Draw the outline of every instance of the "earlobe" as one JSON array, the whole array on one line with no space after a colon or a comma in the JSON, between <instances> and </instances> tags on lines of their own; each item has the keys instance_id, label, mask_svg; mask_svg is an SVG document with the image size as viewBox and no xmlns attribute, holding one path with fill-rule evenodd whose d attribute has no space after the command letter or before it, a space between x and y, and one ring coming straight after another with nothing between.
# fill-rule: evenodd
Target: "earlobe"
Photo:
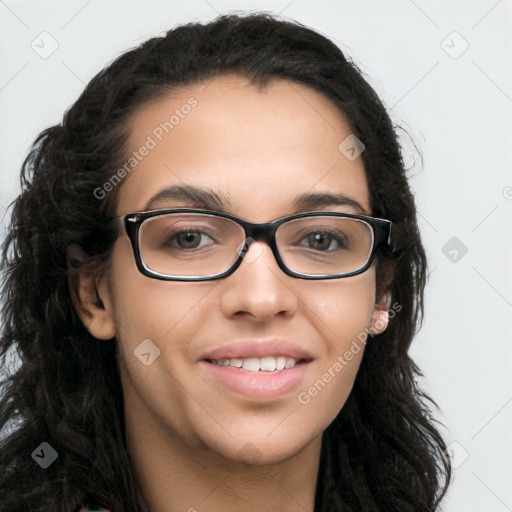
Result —
<instances>
[{"instance_id":1,"label":"earlobe","mask_svg":"<svg viewBox=\"0 0 512 512\"><path fill-rule=\"evenodd\" d=\"M389 312L390 296L388 292L382 296L378 303L375 303L374 308L372 314L370 331L375 334L379 334L385 331L388 325L389 321Z\"/></svg>"},{"instance_id":2,"label":"earlobe","mask_svg":"<svg viewBox=\"0 0 512 512\"><path fill-rule=\"evenodd\" d=\"M115 323L112 313L112 305L111 294L106 279L101 277L95 276L93 272L75 267L73 273L74 279L69 282L75 308L82 322L93 337L103 340L109 340L115 337L116 333ZM74 255L76 255L76 248L74 248Z\"/></svg>"},{"instance_id":3,"label":"earlobe","mask_svg":"<svg viewBox=\"0 0 512 512\"><path fill-rule=\"evenodd\" d=\"M115 323L112 314L110 295L108 288L104 279L99 282L92 277L84 280L83 291L79 293L85 296L86 301L84 305L87 312L88 324L81 315L82 321L93 337L98 339L107 340L114 338L116 334ZM83 286L79 283L79 287Z\"/></svg>"}]
</instances>

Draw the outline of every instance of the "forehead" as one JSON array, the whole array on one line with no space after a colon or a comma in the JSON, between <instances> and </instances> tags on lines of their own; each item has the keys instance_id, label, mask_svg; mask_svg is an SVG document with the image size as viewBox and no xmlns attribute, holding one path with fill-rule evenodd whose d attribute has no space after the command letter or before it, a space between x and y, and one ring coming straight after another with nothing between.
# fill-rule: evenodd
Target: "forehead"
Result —
<instances>
[{"instance_id":1,"label":"forehead","mask_svg":"<svg viewBox=\"0 0 512 512\"><path fill-rule=\"evenodd\" d=\"M336 106L324 95L308 86L281 79L271 81L263 90L259 90L246 79L236 75L227 75L197 84L177 89L141 107L131 118L126 170L127 174L119 192L118 215L141 210L151 197L164 188L175 185L189 185L211 189L229 199L228 211L241 216L250 216L253 221L264 221L287 212L287 208L294 198L305 193L342 193L359 202L365 211L370 212L367 184L362 159L349 159L339 146L351 133L349 124Z\"/></svg>"}]
</instances>

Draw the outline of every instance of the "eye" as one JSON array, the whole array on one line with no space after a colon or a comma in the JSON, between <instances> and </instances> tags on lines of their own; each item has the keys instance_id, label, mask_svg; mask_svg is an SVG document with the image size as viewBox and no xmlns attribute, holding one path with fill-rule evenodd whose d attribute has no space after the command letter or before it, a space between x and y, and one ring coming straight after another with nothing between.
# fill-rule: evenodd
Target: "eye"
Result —
<instances>
[{"instance_id":1,"label":"eye","mask_svg":"<svg viewBox=\"0 0 512 512\"><path fill-rule=\"evenodd\" d=\"M198 230L183 230L172 235L167 241L166 245L171 246L176 246L180 249L196 249L205 245L211 245L206 243L201 245L201 242L206 242L208 238L213 241L211 237L206 232Z\"/></svg>"},{"instance_id":2,"label":"eye","mask_svg":"<svg viewBox=\"0 0 512 512\"><path fill-rule=\"evenodd\" d=\"M308 247L323 252L331 251L336 250L342 248L347 248L344 238L338 233L331 232L325 231L316 231L307 235L306 239Z\"/></svg>"}]
</instances>

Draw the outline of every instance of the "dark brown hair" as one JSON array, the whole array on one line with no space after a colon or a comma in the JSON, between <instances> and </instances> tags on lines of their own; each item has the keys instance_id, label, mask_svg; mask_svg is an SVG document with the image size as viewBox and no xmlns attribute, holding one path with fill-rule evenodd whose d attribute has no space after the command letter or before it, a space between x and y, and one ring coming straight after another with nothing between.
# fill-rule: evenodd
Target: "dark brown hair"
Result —
<instances>
[{"instance_id":1,"label":"dark brown hair","mask_svg":"<svg viewBox=\"0 0 512 512\"><path fill-rule=\"evenodd\" d=\"M94 194L126 160L126 122L136 109L172 89L228 73L238 73L262 89L272 78L308 85L328 97L343 113L353 133L366 145L362 157L366 173L373 216L394 220L393 236L396 252L377 254L377 294L388 292L400 309L382 334L370 336L354 387L343 409L324 433L315 506L315 512L356 511L425 512L435 510L450 480L450 462L444 455L445 445L430 415L434 402L420 390L417 380L421 374L407 352L422 319L427 264L418 229L414 199L407 181L396 129L382 103L357 67L329 39L298 23L263 13L246 15L223 15L207 24L193 23L177 27L123 54L91 80L76 103L65 113L62 123L43 131L34 143L21 172L22 191L12 205L12 217L2 254L3 288L3 329L0 340L0 356L5 364L11 355L20 361L1 381L0 428L6 428L0 443L0 512L72 510L86 494L97 499L116 512L144 510L125 444L123 401L116 356L116 339L99 343L85 328L73 306L74 274L69 273L67 250L73 243L83 247L91 267L104 272L116 233L111 232L108 222L115 210L118 187L100 200ZM58 461L43 471L29 455L44 440L58 452Z\"/></svg>"}]
</instances>

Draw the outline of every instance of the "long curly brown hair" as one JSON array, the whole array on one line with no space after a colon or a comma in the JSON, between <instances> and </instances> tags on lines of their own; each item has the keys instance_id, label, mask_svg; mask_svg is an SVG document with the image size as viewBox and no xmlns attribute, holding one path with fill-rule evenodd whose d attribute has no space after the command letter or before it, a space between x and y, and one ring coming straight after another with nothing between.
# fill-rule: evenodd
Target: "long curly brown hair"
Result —
<instances>
[{"instance_id":1,"label":"long curly brown hair","mask_svg":"<svg viewBox=\"0 0 512 512\"><path fill-rule=\"evenodd\" d=\"M331 40L300 24L265 13L224 15L206 24L195 23L179 26L128 51L94 77L60 123L39 134L21 170L22 193L13 201L10 225L2 250L3 327L0 339L0 357L5 368L0 401L0 481L0 512L73 510L86 495L97 499L114 512L145 510L126 448L122 393L116 357L116 339L100 343L86 330L72 303L76 291L75 260L68 264L67 249L76 243L87 253L90 271L105 272L115 236L108 223L115 210L118 187L99 201L95 193L126 160L126 122L136 109L172 89L228 73L237 73L262 88L274 77L305 84L324 94L339 108L366 149L362 154L374 216L393 220L395 252L377 254L377 294L388 292L401 309L382 334L370 336L354 386L345 406L324 433L314 512L355 511L423 512L435 510L446 491L451 473L445 445L430 413L435 404L418 386L419 370L407 352L422 319L427 263L417 224L415 204L408 182L395 126L379 98L358 69ZM31 452L44 441L58 452L58 462L43 470L31 459ZM7 369L7 361L17 361L15 368Z\"/></svg>"}]
</instances>

